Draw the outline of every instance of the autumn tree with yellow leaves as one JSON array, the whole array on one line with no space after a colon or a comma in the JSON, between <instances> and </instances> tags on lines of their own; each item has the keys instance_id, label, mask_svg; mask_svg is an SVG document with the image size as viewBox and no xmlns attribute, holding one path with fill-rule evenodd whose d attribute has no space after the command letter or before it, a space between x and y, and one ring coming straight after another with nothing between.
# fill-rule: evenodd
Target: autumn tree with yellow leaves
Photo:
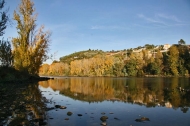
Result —
<instances>
[{"instance_id":1,"label":"autumn tree with yellow leaves","mask_svg":"<svg viewBox=\"0 0 190 126\"><path fill-rule=\"evenodd\" d=\"M38 74L39 69L41 64L48 58L47 54L49 46L51 33L48 31L44 31L44 26L42 26L37 30L36 31L37 26L35 22L36 22L37 18L37 14L35 14L35 12L34 3L30 0L21 0L21 2L17 11L14 11L14 15L13 19L17 22L17 29L18 37L12 39L13 50L14 60L14 67L19 70L27 72L34 75Z\"/></svg>"},{"instance_id":2,"label":"autumn tree with yellow leaves","mask_svg":"<svg viewBox=\"0 0 190 126\"><path fill-rule=\"evenodd\" d=\"M113 74L113 70L112 67L114 64L114 58L110 56L98 55L97 56L89 59L75 60L71 62L70 67L70 74L72 75L89 76L106 76L111 75Z\"/></svg>"},{"instance_id":3,"label":"autumn tree with yellow leaves","mask_svg":"<svg viewBox=\"0 0 190 126\"><path fill-rule=\"evenodd\" d=\"M169 61L171 73L175 76L176 76L180 73L178 73L178 68L179 54L178 48L176 46L172 46L169 50L169 55L170 53L169 57L168 61L169 59Z\"/></svg>"}]
</instances>

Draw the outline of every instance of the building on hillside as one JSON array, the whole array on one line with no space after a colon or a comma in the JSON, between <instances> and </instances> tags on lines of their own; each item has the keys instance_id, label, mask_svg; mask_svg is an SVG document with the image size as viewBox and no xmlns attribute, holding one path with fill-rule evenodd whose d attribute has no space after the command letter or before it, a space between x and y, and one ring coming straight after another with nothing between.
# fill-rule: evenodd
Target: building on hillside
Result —
<instances>
[{"instance_id":1,"label":"building on hillside","mask_svg":"<svg viewBox=\"0 0 190 126\"><path fill-rule=\"evenodd\" d=\"M190 49L190 45L186 45L188 46L188 49Z\"/></svg>"},{"instance_id":2,"label":"building on hillside","mask_svg":"<svg viewBox=\"0 0 190 126\"><path fill-rule=\"evenodd\" d=\"M172 45L166 44L165 44L163 48L164 50L168 50L171 46Z\"/></svg>"}]
</instances>

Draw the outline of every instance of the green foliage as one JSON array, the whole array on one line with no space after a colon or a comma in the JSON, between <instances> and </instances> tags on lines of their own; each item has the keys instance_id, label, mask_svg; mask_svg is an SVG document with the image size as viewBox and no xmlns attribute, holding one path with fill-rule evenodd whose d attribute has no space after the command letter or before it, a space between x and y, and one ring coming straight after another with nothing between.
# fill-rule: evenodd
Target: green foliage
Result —
<instances>
[{"instance_id":1,"label":"green foliage","mask_svg":"<svg viewBox=\"0 0 190 126\"><path fill-rule=\"evenodd\" d=\"M13 61L12 51L11 50L11 46L9 41L0 40L0 66L11 66Z\"/></svg>"},{"instance_id":2,"label":"green foliage","mask_svg":"<svg viewBox=\"0 0 190 126\"><path fill-rule=\"evenodd\" d=\"M137 76L137 74L138 70L136 66L137 66L137 62L133 59L131 60L130 60L126 63L125 68L126 72L128 76Z\"/></svg>"},{"instance_id":3,"label":"green foliage","mask_svg":"<svg viewBox=\"0 0 190 126\"><path fill-rule=\"evenodd\" d=\"M124 66L124 63L120 62L118 62L114 64L113 67L113 75L116 76L124 76L123 70Z\"/></svg>"},{"instance_id":4,"label":"green foliage","mask_svg":"<svg viewBox=\"0 0 190 126\"><path fill-rule=\"evenodd\" d=\"M66 63L70 64L71 61L84 59L88 59L96 56L97 55L105 53L101 50L93 50L89 49L89 50L77 52L74 53L66 56L60 57L60 62Z\"/></svg>"},{"instance_id":5,"label":"green foliage","mask_svg":"<svg viewBox=\"0 0 190 126\"><path fill-rule=\"evenodd\" d=\"M164 75L169 75L170 74L169 61L169 55L167 53L163 53L163 67L164 65L163 71Z\"/></svg>"},{"instance_id":6,"label":"green foliage","mask_svg":"<svg viewBox=\"0 0 190 126\"><path fill-rule=\"evenodd\" d=\"M190 51L188 46L184 45L180 45L178 46L179 54L179 61L180 65L184 67L183 69L187 69L190 73L190 52L189 54Z\"/></svg>"},{"instance_id":7,"label":"green foliage","mask_svg":"<svg viewBox=\"0 0 190 126\"><path fill-rule=\"evenodd\" d=\"M184 66L183 64L182 66L183 62L184 61L179 61L178 69L179 73L179 74L184 76L186 74L186 70Z\"/></svg>"},{"instance_id":8,"label":"green foliage","mask_svg":"<svg viewBox=\"0 0 190 126\"><path fill-rule=\"evenodd\" d=\"M186 43L183 39L180 39L178 42L178 44L183 45L187 44Z\"/></svg>"},{"instance_id":9,"label":"green foliage","mask_svg":"<svg viewBox=\"0 0 190 126\"><path fill-rule=\"evenodd\" d=\"M3 8L5 4L5 1L4 0L0 0L0 11L1 9L0 14L0 20L1 18L0 23L0 35L1 37L4 33L4 29L5 30L7 26L6 27L7 22L9 19L9 18L6 13L8 13L6 11L2 11Z\"/></svg>"},{"instance_id":10,"label":"green foliage","mask_svg":"<svg viewBox=\"0 0 190 126\"><path fill-rule=\"evenodd\" d=\"M6 41L5 42L2 38L2 40L0 40L0 66L11 66L12 64L13 56L12 58L11 46L8 40ZM4 0L0 0L0 36L3 36L4 32L4 30L5 30L7 26L6 26L9 19L9 18L6 13L7 13L7 11L3 11L4 5L5 5L5 1Z\"/></svg>"},{"instance_id":11,"label":"green foliage","mask_svg":"<svg viewBox=\"0 0 190 126\"><path fill-rule=\"evenodd\" d=\"M149 63L147 67L147 72L153 75L158 75L160 73L159 66L154 62L150 63Z\"/></svg>"},{"instance_id":12,"label":"green foliage","mask_svg":"<svg viewBox=\"0 0 190 126\"><path fill-rule=\"evenodd\" d=\"M147 44L145 46L146 49L154 49L155 46L152 44L153 45Z\"/></svg>"}]
</instances>

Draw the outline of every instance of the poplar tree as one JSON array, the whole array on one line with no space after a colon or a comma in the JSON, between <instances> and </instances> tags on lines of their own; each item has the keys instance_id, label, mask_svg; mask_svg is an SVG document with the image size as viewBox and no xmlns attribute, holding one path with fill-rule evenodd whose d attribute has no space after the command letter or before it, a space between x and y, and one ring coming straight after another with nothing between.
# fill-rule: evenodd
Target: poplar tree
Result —
<instances>
[{"instance_id":1,"label":"poplar tree","mask_svg":"<svg viewBox=\"0 0 190 126\"><path fill-rule=\"evenodd\" d=\"M168 58L169 61L170 69L172 73L174 76L178 76L179 72L178 74L178 69L177 69L179 64L178 60L179 62L179 52L177 47L175 46L171 46L169 50L169 60Z\"/></svg>"},{"instance_id":2,"label":"poplar tree","mask_svg":"<svg viewBox=\"0 0 190 126\"><path fill-rule=\"evenodd\" d=\"M17 29L18 37L12 39L13 50L14 60L14 67L19 70L22 71L28 72L30 74L34 75L38 74L38 73L40 66L43 62L43 61L47 60L48 56L47 55L49 47L51 33L48 31L44 31L44 26L42 26L36 30L37 26L36 24L37 16L35 13L34 3L30 0L21 0L21 2L17 10L15 12L14 10L14 15L13 19L17 22Z\"/></svg>"}]
</instances>

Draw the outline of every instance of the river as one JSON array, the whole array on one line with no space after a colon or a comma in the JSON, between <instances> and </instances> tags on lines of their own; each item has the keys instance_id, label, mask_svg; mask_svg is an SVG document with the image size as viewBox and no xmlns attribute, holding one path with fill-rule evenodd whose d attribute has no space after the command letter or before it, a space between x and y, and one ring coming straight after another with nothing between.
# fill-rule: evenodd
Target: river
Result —
<instances>
[{"instance_id":1,"label":"river","mask_svg":"<svg viewBox=\"0 0 190 126\"><path fill-rule=\"evenodd\" d=\"M125 78L103 77L58 77L47 81L43 81L39 82L39 87L38 87L42 94L48 101L46 104L49 109L47 112L48 124L50 126L94 126L101 125L116 126L117 125L134 126L190 126L190 78ZM61 110L60 106L67 107Z\"/></svg>"}]
</instances>

